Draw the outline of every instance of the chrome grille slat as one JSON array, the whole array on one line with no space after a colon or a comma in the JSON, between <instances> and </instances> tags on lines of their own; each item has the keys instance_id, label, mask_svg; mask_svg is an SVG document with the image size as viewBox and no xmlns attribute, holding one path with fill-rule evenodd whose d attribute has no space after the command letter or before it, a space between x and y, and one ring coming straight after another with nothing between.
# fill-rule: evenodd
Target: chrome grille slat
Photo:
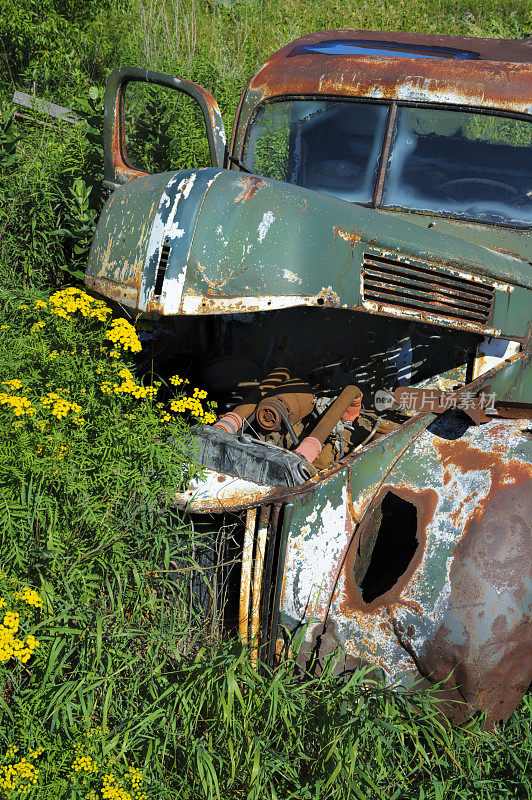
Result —
<instances>
[{"instance_id":1,"label":"chrome grille slat","mask_svg":"<svg viewBox=\"0 0 532 800\"><path fill-rule=\"evenodd\" d=\"M386 257L365 253L363 262L362 277L363 300L396 306L400 309L431 313L450 318L454 321L476 322L480 325L486 322L491 312L495 290L487 284L452 274L438 267L434 268L416 265Z\"/></svg>"}]
</instances>

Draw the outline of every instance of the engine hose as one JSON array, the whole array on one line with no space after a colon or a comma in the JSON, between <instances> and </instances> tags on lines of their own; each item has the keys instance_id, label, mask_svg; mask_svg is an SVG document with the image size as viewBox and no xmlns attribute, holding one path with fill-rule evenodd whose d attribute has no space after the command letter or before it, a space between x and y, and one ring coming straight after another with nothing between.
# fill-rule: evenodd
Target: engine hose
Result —
<instances>
[{"instance_id":1,"label":"engine hose","mask_svg":"<svg viewBox=\"0 0 532 800\"><path fill-rule=\"evenodd\" d=\"M281 404L274 403L277 410L281 418L285 424L287 428L293 443L293 447L298 447L300 442L299 438L296 434L290 421L284 409Z\"/></svg>"}]
</instances>

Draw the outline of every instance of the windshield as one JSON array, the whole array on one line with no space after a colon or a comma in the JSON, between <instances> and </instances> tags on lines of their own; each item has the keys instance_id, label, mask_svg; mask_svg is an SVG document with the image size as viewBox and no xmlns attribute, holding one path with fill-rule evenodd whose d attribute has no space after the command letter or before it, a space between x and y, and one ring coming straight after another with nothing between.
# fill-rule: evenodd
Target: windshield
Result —
<instances>
[{"instance_id":1,"label":"windshield","mask_svg":"<svg viewBox=\"0 0 532 800\"><path fill-rule=\"evenodd\" d=\"M529 121L478 113L442 109L398 106L385 170L382 197L377 198L380 207L426 212L484 222L532 226L532 125ZM390 104L343 101L287 100L270 103L259 110L250 128L245 147L244 162L256 174L297 184L355 202L370 203L374 198Z\"/></svg>"},{"instance_id":2,"label":"windshield","mask_svg":"<svg viewBox=\"0 0 532 800\"><path fill-rule=\"evenodd\" d=\"M281 101L263 107L252 125L247 144L245 160L248 167L258 174L297 184L351 201L368 202L372 199L388 111L386 105L379 104L320 101Z\"/></svg>"}]
</instances>

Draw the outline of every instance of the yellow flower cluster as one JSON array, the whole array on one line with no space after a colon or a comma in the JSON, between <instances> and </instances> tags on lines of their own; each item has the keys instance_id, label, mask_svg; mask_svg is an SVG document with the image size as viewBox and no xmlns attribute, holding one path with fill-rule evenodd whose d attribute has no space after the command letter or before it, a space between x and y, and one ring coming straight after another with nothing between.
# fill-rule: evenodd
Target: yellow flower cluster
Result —
<instances>
[{"instance_id":1,"label":"yellow flower cluster","mask_svg":"<svg viewBox=\"0 0 532 800\"><path fill-rule=\"evenodd\" d=\"M43 600L35 590L29 587L25 586L21 591L15 593L15 598L22 600L29 605L34 607L38 609L42 608L43 604Z\"/></svg>"},{"instance_id":2,"label":"yellow flower cluster","mask_svg":"<svg viewBox=\"0 0 532 800\"><path fill-rule=\"evenodd\" d=\"M39 746L34 750L30 750L28 754L28 757L34 759L38 758L44 751L44 747L40 746Z\"/></svg>"},{"instance_id":3,"label":"yellow flower cluster","mask_svg":"<svg viewBox=\"0 0 532 800\"><path fill-rule=\"evenodd\" d=\"M127 776L130 779L132 788L139 789L142 781L142 770L139 769L133 766L130 766L128 772Z\"/></svg>"},{"instance_id":4,"label":"yellow flower cluster","mask_svg":"<svg viewBox=\"0 0 532 800\"><path fill-rule=\"evenodd\" d=\"M82 771L87 772L97 772L98 766L96 762L89 756L82 756L77 757L74 761L72 765L72 769L76 772Z\"/></svg>"},{"instance_id":5,"label":"yellow flower cluster","mask_svg":"<svg viewBox=\"0 0 532 800\"><path fill-rule=\"evenodd\" d=\"M6 606L6 602L4 598L2 597L0 597L0 608L2 608Z\"/></svg>"},{"instance_id":6,"label":"yellow flower cluster","mask_svg":"<svg viewBox=\"0 0 532 800\"><path fill-rule=\"evenodd\" d=\"M4 617L3 622L0 626L0 663L6 663L12 657L22 663L26 663L32 655L34 650L39 647L39 643L33 635L29 635L25 642L21 639L14 637L19 629L19 614L15 612L7 612Z\"/></svg>"},{"instance_id":7,"label":"yellow flower cluster","mask_svg":"<svg viewBox=\"0 0 532 800\"><path fill-rule=\"evenodd\" d=\"M208 394L205 390L195 388L191 396L184 395L173 400L169 403L170 410L175 413L183 413L188 411L194 416L206 424L210 424L216 422L216 415L211 411L217 404L213 402L208 403L209 410L204 409L201 401L207 398ZM170 377L169 381L173 386L178 387L189 383L189 379L183 379L177 374ZM173 417L167 412L160 416L162 422L170 421Z\"/></svg>"},{"instance_id":8,"label":"yellow flower cluster","mask_svg":"<svg viewBox=\"0 0 532 800\"><path fill-rule=\"evenodd\" d=\"M104 323L111 311L107 305L99 300L93 298L85 292L74 287L69 288L58 291L51 295L49 299L51 313L61 318L67 319L71 319L74 313L79 312L83 317L90 318L94 318Z\"/></svg>"},{"instance_id":9,"label":"yellow flower cluster","mask_svg":"<svg viewBox=\"0 0 532 800\"><path fill-rule=\"evenodd\" d=\"M0 789L9 792L16 790L21 794L27 793L36 784L38 776L38 770L26 759L22 758L20 761L14 764L10 764L0 767Z\"/></svg>"},{"instance_id":10,"label":"yellow flower cluster","mask_svg":"<svg viewBox=\"0 0 532 800\"><path fill-rule=\"evenodd\" d=\"M35 414L36 410L25 396L11 395L0 391L0 405L4 405L11 408L15 416L19 417L25 415L31 416Z\"/></svg>"},{"instance_id":11,"label":"yellow flower cluster","mask_svg":"<svg viewBox=\"0 0 532 800\"><path fill-rule=\"evenodd\" d=\"M116 779L113 773L103 775L102 780L102 787L101 792L103 800L133 800L130 793L121 787L116 785Z\"/></svg>"},{"instance_id":12,"label":"yellow flower cluster","mask_svg":"<svg viewBox=\"0 0 532 800\"><path fill-rule=\"evenodd\" d=\"M44 308L48 307L46 302L39 299L35 301L35 309Z\"/></svg>"},{"instance_id":13,"label":"yellow flower cluster","mask_svg":"<svg viewBox=\"0 0 532 800\"><path fill-rule=\"evenodd\" d=\"M2 383L12 390L19 390L22 386L22 382L18 379L10 379L12 380L3 381Z\"/></svg>"},{"instance_id":14,"label":"yellow flower cluster","mask_svg":"<svg viewBox=\"0 0 532 800\"><path fill-rule=\"evenodd\" d=\"M195 394L192 396L186 396L170 401L170 409L175 413L182 413L189 410L191 414L207 424L212 423L216 421L216 417L212 412L204 410L199 395ZM206 397L207 393L203 391L201 392L202 398ZM199 392L199 390L194 391Z\"/></svg>"},{"instance_id":15,"label":"yellow flower cluster","mask_svg":"<svg viewBox=\"0 0 532 800\"><path fill-rule=\"evenodd\" d=\"M101 792L102 800L147 800L147 793L141 790L142 776L142 771L134 767L131 767L125 777L131 781L131 792L118 785L114 773L103 774Z\"/></svg>"},{"instance_id":16,"label":"yellow flower cluster","mask_svg":"<svg viewBox=\"0 0 532 800\"><path fill-rule=\"evenodd\" d=\"M110 329L106 333L105 338L112 342L116 348L121 347L125 350L131 350L133 353L141 351L142 347L134 327L123 318L112 320Z\"/></svg>"},{"instance_id":17,"label":"yellow flower cluster","mask_svg":"<svg viewBox=\"0 0 532 800\"><path fill-rule=\"evenodd\" d=\"M152 399L157 393L159 384L152 386L144 387L136 383L133 375L129 369L125 368L119 371L119 375L122 379L122 383L114 383L106 382L102 383L100 387L102 392L108 394L129 394L138 399L143 399L147 398Z\"/></svg>"},{"instance_id":18,"label":"yellow flower cluster","mask_svg":"<svg viewBox=\"0 0 532 800\"><path fill-rule=\"evenodd\" d=\"M82 411L82 407L78 404L67 400L57 392L49 392L48 394L41 398L41 402L44 407L51 407L51 414L55 416L59 419L66 417L71 410L74 414L78 414Z\"/></svg>"}]
</instances>

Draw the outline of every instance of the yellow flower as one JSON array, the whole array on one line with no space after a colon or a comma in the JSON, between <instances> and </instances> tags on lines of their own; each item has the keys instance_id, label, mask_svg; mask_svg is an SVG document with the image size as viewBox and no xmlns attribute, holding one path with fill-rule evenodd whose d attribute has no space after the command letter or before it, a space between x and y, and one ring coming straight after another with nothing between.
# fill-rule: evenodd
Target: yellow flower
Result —
<instances>
[{"instance_id":1,"label":"yellow flower","mask_svg":"<svg viewBox=\"0 0 532 800\"><path fill-rule=\"evenodd\" d=\"M74 761L72 765L72 770L76 772L97 772L98 766L96 762L89 756L78 756Z\"/></svg>"},{"instance_id":2,"label":"yellow flower","mask_svg":"<svg viewBox=\"0 0 532 800\"><path fill-rule=\"evenodd\" d=\"M42 599L37 592L29 587L25 586L21 591L15 593L15 598L23 601L27 604L36 608L42 608L43 604L43 600Z\"/></svg>"},{"instance_id":3,"label":"yellow flower","mask_svg":"<svg viewBox=\"0 0 532 800\"><path fill-rule=\"evenodd\" d=\"M110 328L106 332L105 337L115 345L115 349L121 347L125 350L131 350L133 353L141 351L142 347L137 335L134 327L128 321L122 318L112 320Z\"/></svg>"},{"instance_id":4,"label":"yellow flower","mask_svg":"<svg viewBox=\"0 0 532 800\"><path fill-rule=\"evenodd\" d=\"M10 326L6 324L4 324L0 326L1 331L2 330L6 330L10 328Z\"/></svg>"},{"instance_id":5,"label":"yellow flower","mask_svg":"<svg viewBox=\"0 0 532 800\"><path fill-rule=\"evenodd\" d=\"M74 313L79 312L83 318L94 318L101 322L105 322L111 311L103 302L92 297L85 292L74 287L70 287L56 292L50 296L49 300L51 313L56 316L63 319L72 319Z\"/></svg>"},{"instance_id":6,"label":"yellow flower","mask_svg":"<svg viewBox=\"0 0 532 800\"><path fill-rule=\"evenodd\" d=\"M9 395L3 392L0 392L0 405L5 405L11 409L16 417L24 415L32 416L36 413L36 409L32 406L30 401L25 396ZM19 383L18 379L14 379L9 383Z\"/></svg>"},{"instance_id":7,"label":"yellow flower","mask_svg":"<svg viewBox=\"0 0 532 800\"><path fill-rule=\"evenodd\" d=\"M48 307L47 306L47 303L39 299L35 301L35 309L44 308Z\"/></svg>"},{"instance_id":8,"label":"yellow flower","mask_svg":"<svg viewBox=\"0 0 532 800\"><path fill-rule=\"evenodd\" d=\"M29 792L32 787L36 784L39 773L37 769L24 758L18 762L0 767L0 788L11 796L13 791L22 794Z\"/></svg>"},{"instance_id":9,"label":"yellow flower","mask_svg":"<svg viewBox=\"0 0 532 800\"><path fill-rule=\"evenodd\" d=\"M49 392L40 399L41 404L46 408L50 408L50 413L54 416L59 419L65 418L70 411L75 415L79 414L82 410L82 408L79 404L69 401L58 393L64 391L60 389L59 391L53 392Z\"/></svg>"},{"instance_id":10,"label":"yellow flower","mask_svg":"<svg viewBox=\"0 0 532 800\"><path fill-rule=\"evenodd\" d=\"M4 615L2 626L13 633L17 633L19 626L19 614L16 612L8 612Z\"/></svg>"}]
</instances>

